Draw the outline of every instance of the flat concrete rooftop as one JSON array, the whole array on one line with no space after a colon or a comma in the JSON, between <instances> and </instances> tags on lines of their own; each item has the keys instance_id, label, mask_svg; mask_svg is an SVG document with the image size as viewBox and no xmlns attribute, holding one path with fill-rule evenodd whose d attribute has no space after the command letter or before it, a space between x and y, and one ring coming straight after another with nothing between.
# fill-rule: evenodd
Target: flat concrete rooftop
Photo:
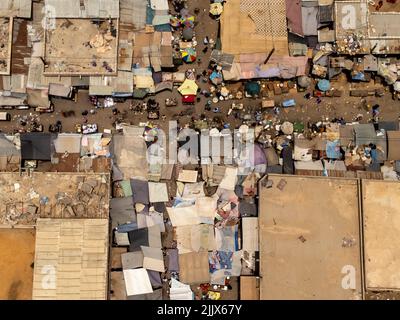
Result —
<instances>
[{"instance_id":1,"label":"flat concrete rooftop","mask_svg":"<svg viewBox=\"0 0 400 320\"><path fill-rule=\"evenodd\" d=\"M362 279L360 233L360 218L358 201L359 191L359 184L358 179L305 177L282 175L270 175L269 179L274 183L271 188L263 187L261 181L260 194L259 221L260 247L260 299L362 299ZM346 274L346 268L353 268L354 274L355 289L342 287L342 282Z\"/></svg>"}]
</instances>

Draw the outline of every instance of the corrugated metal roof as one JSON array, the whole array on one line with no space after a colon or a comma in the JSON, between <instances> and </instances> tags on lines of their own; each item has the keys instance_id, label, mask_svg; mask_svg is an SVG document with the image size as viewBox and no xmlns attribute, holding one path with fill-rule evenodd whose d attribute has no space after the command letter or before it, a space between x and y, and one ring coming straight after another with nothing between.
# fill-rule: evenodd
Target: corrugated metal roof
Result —
<instances>
[{"instance_id":1,"label":"corrugated metal roof","mask_svg":"<svg viewBox=\"0 0 400 320\"><path fill-rule=\"evenodd\" d=\"M66 152L71 153L75 153L79 154L80 152L81 142L81 138L82 138L81 134L67 133L61 133L63 134L58 134L56 139L54 140L54 144L56 152L57 153L64 153Z\"/></svg>"},{"instance_id":2,"label":"corrugated metal roof","mask_svg":"<svg viewBox=\"0 0 400 320\"><path fill-rule=\"evenodd\" d=\"M0 17L12 17L27 18L31 18L32 12L32 0L1 0L0 3Z\"/></svg>"},{"instance_id":3,"label":"corrugated metal roof","mask_svg":"<svg viewBox=\"0 0 400 320\"><path fill-rule=\"evenodd\" d=\"M303 35L302 22L301 5L301 1L286 1L286 13L288 24L288 30L292 32L299 35Z\"/></svg>"},{"instance_id":4,"label":"corrugated metal roof","mask_svg":"<svg viewBox=\"0 0 400 320\"><path fill-rule=\"evenodd\" d=\"M84 300L105 300L107 296L108 243L108 219L38 219L36 229L36 241L34 269L33 293L32 297L35 301L41 299Z\"/></svg>"},{"instance_id":5,"label":"corrugated metal roof","mask_svg":"<svg viewBox=\"0 0 400 320\"><path fill-rule=\"evenodd\" d=\"M301 8L302 18L302 25L303 33L306 37L307 36L317 35L318 19L317 21L318 12L318 8L319 7L316 6L312 7L303 7Z\"/></svg>"},{"instance_id":6,"label":"corrugated metal roof","mask_svg":"<svg viewBox=\"0 0 400 320\"><path fill-rule=\"evenodd\" d=\"M45 0L46 6L52 7L56 10L50 13L55 16L53 17L60 18L119 18L119 0L83 0L84 6L80 6L81 0L71 0L67 1L63 0Z\"/></svg>"},{"instance_id":7,"label":"corrugated metal roof","mask_svg":"<svg viewBox=\"0 0 400 320\"><path fill-rule=\"evenodd\" d=\"M113 89L112 85L113 81L114 80L110 77L103 77L105 78L99 77L90 77L89 84L89 95L112 95Z\"/></svg>"},{"instance_id":8,"label":"corrugated metal roof","mask_svg":"<svg viewBox=\"0 0 400 320\"><path fill-rule=\"evenodd\" d=\"M32 89L47 89L49 84L49 83L46 84L45 78L43 75L44 69L44 65L42 61L38 58L32 58L29 67L28 77L27 84L27 88Z\"/></svg>"},{"instance_id":9,"label":"corrugated metal roof","mask_svg":"<svg viewBox=\"0 0 400 320\"><path fill-rule=\"evenodd\" d=\"M133 48L133 44L127 40L121 38L121 33L120 35L118 51L118 70L121 71L131 71L132 69Z\"/></svg>"},{"instance_id":10,"label":"corrugated metal roof","mask_svg":"<svg viewBox=\"0 0 400 320\"><path fill-rule=\"evenodd\" d=\"M119 70L118 75L115 79L115 84L113 88L113 92L122 93L133 93L133 81L134 81L132 72L120 71Z\"/></svg>"},{"instance_id":11,"label":"corrugated metal roof","mask_svg":"<svg viewBox=\"0 0 400 320\"><path fill-rule=\"evenodd\" d=\"M148 0L120 0L120 20L121 24L131 24L134 26L134 30L136 31L144 29L146 24L146 15Z\"/></svg>"},{"instance_id":12,"label":"corrugated metal roof","mask_svg":"<svg viewBox=\"0 0 400 320\"><path fill-rule=\"evenodd\" d=\"M22 93L26 93L26 90L27 76L22 74L13 74L10 76L3 76L3 88L5 91L9 91Z\"/></svg>"},{"instance_id":13,"label":"corrugated metal roof","mask_svg":"<svg viewBox=\"0 0 400 320\"><path fill-rule=\"evenodd\" d=\"M47 161L51 160L51 134L47 133L29 132L31 133L25 133L21 134L21 147L22 159L27 160L40 160Z\"/></svg>"},{"instance_id":14,"label":"corrugated metal roof","mask_svg":"<svg viewBox=\"0 0 400 320\"><path fill-rule=\"evenodd\" d=\"M16 146L13 142L8 139L7 139L6 135L2 134L0 134L0 156L21 156L21 152Z\"/></svg>"},{"instance_id":15,"label":"corrugated metal roof","mask_svg":"<svg viewBox=\"0 0 400 320\"><path fill-rule=\"evenodd\" d=\"M92 95L111 95L114 93L133 93L133 88L134 78L132 72L124 71L118 71L117 77L90 77L90 81L89 94Z\"/></svg>"},{"instance_id":16,"label":"corrugated metal roof","mask_svg":"<svg viewBox=\"0 0 400 320\"><path fill-rule=\"evenodd\" d=\"M5 64L0 67L0 74L5 75L9 75L11 71L11 60L12 50L13 28L13 18L0 18L1 34L1 40L0 57Z\"/></svg>"},{"instance_id":17,"label":"corrugated metal roof","mask_svg":"<svg viewBox=\"0 0 400 320\"><path fill-rule=\"evenodd\" d=\"M8 96L0 95L0 106L16 106L25 104L27 96L26 95L20 96L22 97L16 96ZM1 92L2 95L5 92Z\"/></svg>"},{"instance_id":18,"label":"corrugated metal roof","mask_svg":"<svg viewBox=\"0 0 400 320\"><path fill-rule=\"evenodd\" d=\"M47 93L51 96L66 97L70 97L72 88L70 87L72 86L67 86L62 84L50 83L49 88L49 92Z\"/></svg>"}]
</instances>

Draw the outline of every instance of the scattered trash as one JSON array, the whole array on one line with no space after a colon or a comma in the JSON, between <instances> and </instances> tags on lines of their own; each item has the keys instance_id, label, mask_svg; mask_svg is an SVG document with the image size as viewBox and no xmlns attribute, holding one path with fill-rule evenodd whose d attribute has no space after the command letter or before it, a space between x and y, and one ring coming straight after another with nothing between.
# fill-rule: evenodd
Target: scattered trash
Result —
<instances>
[{"instance_id":1,"label":"scattered trash","mask_svg":"<svg viewBox=\"0 0 400 320\"><path fill-rule=\"evenodd\" d=\"M302 234L301 236L298 237L300 238L298 238L302 243L306 242L306 240Z\"/></svg>"},{"instance_id":2,"label":"scattered trash","mask_svg":"<svg viewBox=\"0 0 400 320\"><path fill-rule=\"evenodd\" d=\"M277 188L282 191L283 191L283 190L287 183L287 181L283 179L281 179L277 185Z\"/></svg>"}]
</instances>

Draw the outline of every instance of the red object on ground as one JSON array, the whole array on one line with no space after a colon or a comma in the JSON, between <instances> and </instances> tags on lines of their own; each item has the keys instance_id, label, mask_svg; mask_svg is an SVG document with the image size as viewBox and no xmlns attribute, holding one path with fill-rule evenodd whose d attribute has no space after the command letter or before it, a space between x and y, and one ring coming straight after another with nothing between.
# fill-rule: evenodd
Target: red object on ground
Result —
<instances>
[{"instance_id":1,"label":"red object on ground","mask_svg":"<svg viewBox=\"0 0 400 320\"><path fill-rule=\"evenodd\" d=\"M194 104L196 100L196 95L185 95L183 96L182 97L182 103L187 104Z\"/></svg>"}]
</instances>

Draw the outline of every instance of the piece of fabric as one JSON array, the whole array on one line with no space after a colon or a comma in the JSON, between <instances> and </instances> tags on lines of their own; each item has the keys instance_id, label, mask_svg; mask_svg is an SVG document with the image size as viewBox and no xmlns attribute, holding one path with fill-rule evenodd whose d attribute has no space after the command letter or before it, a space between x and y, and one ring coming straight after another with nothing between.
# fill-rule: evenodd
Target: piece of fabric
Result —
<instances>
[{"instance_id":1,"label":"piece of fabric","mask_svg":"<svg viewBox=\"0 0 400 320\"><path fill-rule=\"evenodd\" d=\"M200 220L197 214L197 207L194 205L191 206L183 207L167 208L168 214L172 224L175 227L179 226L194 225L200 224Z\"/></svg>"},{"instance_id":2,"label":"piece of fabric","mask_svg":"<svg viewBox=\"0 0 400 320\"><path fill-rule=\"evenodd\" d=\"M128 232L129 240L130 244L129 249L130 252L140 251L141 250L141 246L145 246L149 245L148 233L148 229L146 228L144 229L140 229Z\"/></svg>"},{"instance_id":3,"label":"piece of fabric","mask_svg":"<svg viewBox=\"0 0 400 320\"><path fill-rule=\"evenodd\" d=\"M209 252L209 261L211 277L211 284L224 285L227 276L240 276L242 267L243 251L231 252L218 251Z\"/></svg>"},{"instance_id":4,"label":"piece of fabric","mask_svg":"<svg viewBox=\"0 0 400 320\"><path fill-rule=\"evenodd\" d=\"M134 222L136 222L136 218L135 211L133 205L133 201L131 197L126 197L124 198L114 198L110 199L110 215L112 223L112 227L113 229L119 225Z\"/></svg>"},{"instance_id":5,"label":"piece of fabric","mask_svg":"<svg viewBox=\"0 0 400 320\"><path fill-rule=\"evenodd\" d=\"M147 181L145 181L137 179L131 179L130 181L133 195L133 199L134 203L150 204L149 203L149 186Z\"/></svg>"},{"instance_id":6,"label":"piece of fabric","mask_svg":"<svg viewBox=\"0 0 400 320\"><path fill-rule=\"evenodd\" d=\"M339 140L331 141L328 140L326 145L326 149L327 157L330 159L340 159L342 155L341 154L340 149L340 145Z\"/></svg>"},{"instance_id":7,"label":"piece of fabric","mask_svg":"<svg viewBox=\"0 0 400 320\"><path fill-rule=\"evenodd\" d=\"M165 232L165 226L164 221L163 214L158 212L154 210L150 210L148 214L143 214L141 213L137 214L137 224L139 229L142 228L146 228L156 226L159 228L160 232Z\"/></svg>"},{"instance_id":8,"label":"piece of fabric","mask_svg":"<svg viewBox=\"0 0 400 320\"><path fill-rule=\"evenodd\" d=\"M243 195L246 196L250 196L255 197L253 196L257 195L257 183L260 176L259 175L255 173L251 173L251 174L245 177L243 183L242 181L243 191Z\"/></svg>"},{"instance_id":9,"label":"piece of fabric","mask_svg":"<svg viewBox=\"0 0 400 320\"><path fill-rule=\"evenodd\" d=\"M178 249L167 249L168 263L168 271L171 272L179 272L179 258Z\"/></svg>"},{"instance_id":10,"label":"piece of fabric","mask_svg":"<svg viewBox=\"0 0 400 320\"><path fill-rule=\"evenodd\" d=\"M258 218L254 217L248 217L242 219L242 236L243 244L242 249L247 251L250 252L258 251L259 250L258 241L259 243L258 234L259 234L258 229Z\"/></svg>"},{"instance_id":11,"label":"piece of fabric","mask_svg":"<svg viewBox=\"0 0 400 320\"><path fill-rule=\"evenodd\" d=\"M130 245L128 251L133 252L141 250L140 246L146 246L156 248L161 248L161 237L160 230L158 226L154 226L143 229L135 230L128 233Z\"/></svg>"},{"instance_id":12,"label":"piece of fabric","mask_svg":"<svg viewBox=\"0 0 400 320\"><path fill-rule=\"evenodd\" d=\"M137 222L132 222L134 223L130 223L122 224L117 226L116 229L119 233L127 233L131 231L139 229L138 224Z\"/></svg>"},{"instance_id":13,"label":"piece of fabric","mask_svg":"<svg viewBox=\"0 0 400 320\"><path fill-rule=\"evenodd\" d=\"M166 212L166 206L164 202L157 202L159 203L154 203L153 206L154 206L154 210L160 213L162 213Z\"/></svg>"},{"instance_id":14,"label":"piece of fabric","mask_svg":"<svg viewBox=\"0 0 400 320\"><path fill-rule=\"evenodd\" d=\"M172 164L162 164L161 169L161 175L160 179L163 180L171 180L174 167L174 165Z\"/></svg>"},{"instance_id":15,"label":"piece of fabric","mask_svg":"<svg viewBox=\"0 0 400 320\"><path fill-rule=\"evenodd\" d=\"M144 260L143 254L140 250L135 252L130 252L124 253L121 255L122 265L123 269L131 269L142 268L143 266L143 258Z\"/></svg>"},{"instance_id":16,"label":"piece of fabric","mask_svg":"<svg viewBox=\"0 0 400 320\"><path fill-rule=\"evenodd\" d=\"M214 222L217 206L218 196L215 195L211 197L198 197L196 201L197 212L200 222L206 224L214 224Z\"/></svg>"},{"instance_id":17,"label":"piece of fabric","mask_svg":"<svg viewBox=\"0 0 400 320\"><path fill-rule=\"evenodd\" d=\"M172 278L171 281L170 296L170 300L193 300L194 295L192 289L191 291L190 285L185 284L176 280Z\"/></svg>"},{"instance_id":18,"label":"piece of fabric","mask_svg":"<svg viewBox=\"0 0 400 320\"><path fill-rule=\"evenodd\" d=\"M198 172L194 170L182 170L179 174L177 180L183 182L189 183L193 183L197 182L197 178Z\"/></svg>"},{"instance_id":19,"label":"piece of fabric","mask_svg":"<svg viewBox=\"0 0 400 320\"><path fill-rule=\"evenodd\" d=\"M225 226L221 228L216 228L215 230L215 234L217 246L217 251L233 252L238 250L238 226L236 225L234 226Z\"/></svg>"},{"instance_id":20,"label":"piece of fabric","mask_svg":"<svg viewBox=\"0 0 400 320\"><path fill-rule=\"evenodd\" d=\"M257 208L256 203L255 205L254 199L248 200L243 200L245 199L239 201L239 212L242 217L255 217L258 215Z\"/></svg>"},{"instance_id":21,"label":"piece of fabric","mask_svg":"<svg viewBox=\"0 0 400 320\"><path fill-rule=\"evenodd\" d=\"M148 183L149 193L149 200L151 203L164 202L168 202L169 200L168 192L166 183L160 183L150 182Z\"/></svg>"},{"instance_id":22,"label":"piece of fabric","mask_svg":"<svg viewBox=\"0 0 400 320\"><path fill-rule=\"evenodd\" d=\"M162 289L159 289L155 290L151 293L138 295L130 296L127 297L127 300L163 300L163 291Z\"/></svg>"},{"instance_id":23,"label":"piece of fabric","mask_svg":"<svg viewBox=\"0 0 400 320\"><path fill-rule=\"evenodd\" d=\"M157 289L162 287L162 282L160 274L160 272L155 271L151 270L147 270L151 284L153 288L153 289Z\"/></svg>"},{"instance_id":24,"label":"piece of fabric","mask_svg":"<svg viewBox=\"0 0 400 320\"><path fill-rule=\"evenodd\" d=\"M188 253L179 255L180 277L180 281L184 283L190 284L199 283L208 283L210 280L209 268L208 259L208 252L200 252L198 253Z\"/></svg>"},{"instance_id":25,"label":"piece of fabric","mask_svg":"<svg viewBox=\"0 0 400 320\"><path fill-rule=\"evenodd\" d=\"M219 183L219 187L225 189L234 191L236 183L237 179L237 175L238 171L237 168L233 168L227 167L225 171L225 175L220 184Z\"/></svg>"},{"instance_id":26,"label":"piece of fabric","mask_svg":"<svg viewBox=\"0 0 400 320\"><path fill-rule=\"evenodd\" d=\"M216 248L216 243L214 233L214 226L210 225L200 224L201 225L187 226L181 226L175 228L175 232L177 244L178 249L181 254L185 253L215 250Z\"/></svg>"},{"instance_id":27,"label":"piece of fabric","mask_svg":"<svg viewBox=\"0 0 400 320\"><path fill-rule=\"evenodd\" d=\"M145 269L154 271L163 272L165 271L165 269L162 252L160 248L153 248L144 246L140 246L143 253L144 258L143 262L143 266Z\"/></svg>"},{"instance_id":28,"label":"piece of fabric","mask_svg":"<svg viewBox=\"0 0 400 320\"><path fill-rule=\"evenodd\" d=\"M129 246L130 244L128 236L128 233L123 233L116 231L115 231L114 235L115 239L115 243L116 242L118 246Z\"/></svg>"},{"instance_id":29,"label":"piece of fabric","mask_svg":"<svg viewBox=\"0 0 400 320\"><path fill-rule=\"evenodd\" d=\"M131 197L132 195L132 190L131 185L129 180L124 180L120 182L121 187L123 190L125 198L126 197Z\"/></svg>"},{"instance_id":30,"label":"piece of fabric","mask_svg":"<svg viewBox=\"0 0 400 320\"><path fill-rule=\"evenodd\" d=\"M226 169L226 167L225 166L221 166L213 165L212 168L212 183L218 185L220 184L225 175Z\"/></svg>"},{"instance_id":31,"label":"piece of fabric","mask_svg":"<svg viewBox=\"0 0 400 320\"><path fill-rule=\"evenodd\" d=\"M184 187L182 195L183 198L191 198L191 199L199 197L203 197L205 196L204 191L204 182L200 182L198 183L186 183L184 186Z\"/></svg>"},{"instance_id":32,"label":"piece of fabric","mask_svg":"<svg viewBox=\"0 0 400 320\"><path fill-rule=\"evenodd\" d=\"M120 181L124 180L123 179L123 174L121 170L119 169L117 165L113 164L112 169L112 178L113 182Z\"/></svg>"},{"instance_id":33,"label":"piece of fabric","mask_svg":"<svg viewBox=\"0 0 400 320\"><path fill-rule=\"evenodd\" d=\"M141 268L139 269L128 269L123 271L125 282L127 294L129 296L151 293L153 292L152 286L146 269Z\"/></svg>"}]
</instances>

